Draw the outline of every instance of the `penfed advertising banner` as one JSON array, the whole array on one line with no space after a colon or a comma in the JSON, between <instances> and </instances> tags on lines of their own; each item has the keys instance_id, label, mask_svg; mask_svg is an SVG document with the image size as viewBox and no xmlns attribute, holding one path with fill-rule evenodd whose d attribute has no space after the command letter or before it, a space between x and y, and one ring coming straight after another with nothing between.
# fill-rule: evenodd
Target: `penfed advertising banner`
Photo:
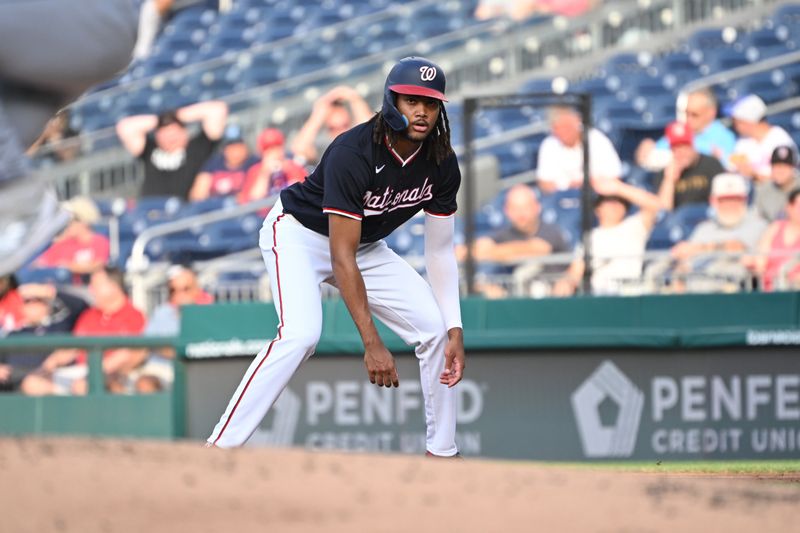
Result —
<instances>
[{"instance_id":1,"label":"penfed advertising banner","mask_svg":"<svg viewBox=\"0 0 800 533\"><path fill-rule=\"evenodd\" d=\"M458 387L458 442L464 456L543 460L659 460L800 458L800 354L793 348L765 346L685 350L557 350L469 353L465 380ZM314 356L301 368L249 442L254 446L285 446L379 452L424 453L424 419L416 358L406 354L397 356L401 387L394 389L378 388L368 382L361 358L352 356ZM248 358L233 358L187 361L187 436L206 439L250 362Z\"/></svg>"}]
</instances>

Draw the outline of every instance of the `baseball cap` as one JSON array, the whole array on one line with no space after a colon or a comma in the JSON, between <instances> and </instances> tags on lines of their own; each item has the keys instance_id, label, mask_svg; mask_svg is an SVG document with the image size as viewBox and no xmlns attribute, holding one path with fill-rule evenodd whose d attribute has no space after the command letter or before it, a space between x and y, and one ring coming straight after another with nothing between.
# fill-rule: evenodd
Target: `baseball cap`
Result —
<instances>
[{"instance_id":1,"label":"baseball cap","mask_svg":"<svg viewBox=\"0 0 800 533\"><path fill-rule=\"evenodd\" d=\"M693 145L693 133L686 123L678 122L671 122L666 128L665 135L668 140L671 147L678 145Z\"/></svg>"},{"instance_id":2,"label":"baseball cap","mask_svg":"<svg viewBox=\"0 0 800 533\"><path fill-rule=\"evenodd\" d=\"M797 162L797 157L793 148L788 146L778 146L773 152L771 156L771 164L784 164L792 166L796 166Z\"/></svg>"},{"instance_id":3,"label":"baseball cap","mask_svg":"<svg viewBox=\"0 0 800 533\"><path fill-rule=\"evenodd\" d=\"M173 124L177 124L181 126L185 126L183 122L177 117L177 112L174 110L169 110L159 114L156 129L161 128Z\"/></svg>"},{"instance_id":4,"label":"baseball cap","mask_svg":"<svg viewBox=\"0 0 800 533\"><path fill-rule=\"evenodd\" d=\"M100 220L101 216L99 209L91 199L82 196L78 196L67 201L62 204L63 209L72 215L73 219L88 224L95 224Z\"/></svg>"},{"instance_id":5,"label":"baseball cap","mask_svg":"<svg viewBox=\"0 0 800 533\"><path fill-rule=\"evenodd\" d=\"M730 173L721 173L713 178L711 192L711 196L716 198L731 197L738 197L742 198L747 197L748 191L747 183L744 177L738 174Z\"/></svg>"},{"instance_id":6,"label":"baseball cap","mask_svg":"<svg viewBox=\"0 0 800 533\"><path fill-rule=\"evenodd\" d=\"M766 116L766 106L764 102L760 97L751 94L740 99L733 103L730 109L730 116L735 119L755 123L759 122Z\"/></svg>"},{"instance_id":7,"label":"baseball cap","mask_svg":"<svg viewBox=\"0 0 800 533\"><path fill-rule=\"evenodd\" d=\"M227 146L231 144L244 143L242 128L236 124L232 124L227 126L224 132L223 137L223 145Z\"/></svg>"},{"instance_id":8,"label":"baseball cap","mask_svg":"<svg viewBox=\"0 0 800 533\"><path fill-rule=\"evenodd\" d=\"M263 152L271 147L282 146L285 144L285 138L283 133L278 128L265 128L260 134L257 140L257 145L260 152Z\"/></svg>"}]
</instances>

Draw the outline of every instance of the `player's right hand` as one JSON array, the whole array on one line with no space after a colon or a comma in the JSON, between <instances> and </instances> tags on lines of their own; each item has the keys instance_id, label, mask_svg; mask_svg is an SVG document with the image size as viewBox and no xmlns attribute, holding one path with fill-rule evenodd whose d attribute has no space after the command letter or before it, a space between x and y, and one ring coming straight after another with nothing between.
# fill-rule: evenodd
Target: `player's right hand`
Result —
<instances>
[{"instance_id":1,"label":"player's right hand","mask_svg":"<svg viewBox=\"0 0 800 533\"><path fill-rule=\"evenodd\" d=\"M372 347L366 349L364 357L365 364L370 382L379 386L392 387L399 387L399 380L393 356L385 346L381 344L380 346Z\"/></svg>"}]
</instances>

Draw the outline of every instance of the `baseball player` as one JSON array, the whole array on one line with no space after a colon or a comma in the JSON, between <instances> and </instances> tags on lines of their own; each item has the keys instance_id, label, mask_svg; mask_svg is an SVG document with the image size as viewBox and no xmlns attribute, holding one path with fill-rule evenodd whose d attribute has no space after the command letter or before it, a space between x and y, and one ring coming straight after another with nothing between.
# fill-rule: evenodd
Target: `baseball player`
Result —
<instances>
[{"instance_id":1,"label":"baseball player","mask_svg":"<svg viewBox=\"0 0 800 533\"><path fill-rule=\"evenodd\" d=\"M427 454L446 458L458 455L455 442L456 402L454 386L461 380L465 363L458 290L458 273L453 244L456 198L461 176L450 142L449 124L445 110L445 75L441 68L425 58L411 57L398 61L386 79L382 109L372 119L345 132L328 147L315 171L305 181L286 188L265 220L260 235L260 245L269 275L279 319L277 335L254 359L208 440L208 446L231 447L245 444L299 366L313 354L321 333L322 317L320 284L325 281L338 287L363 341L364 359L370 382L378 386L398 387L398 377L394 359L378 335L371 315L378 317L414 349L419 362L427 430ZM430 285L386 245L382 239L421 210L425 211L425 259Z\"/></svg>"}]
</instances>

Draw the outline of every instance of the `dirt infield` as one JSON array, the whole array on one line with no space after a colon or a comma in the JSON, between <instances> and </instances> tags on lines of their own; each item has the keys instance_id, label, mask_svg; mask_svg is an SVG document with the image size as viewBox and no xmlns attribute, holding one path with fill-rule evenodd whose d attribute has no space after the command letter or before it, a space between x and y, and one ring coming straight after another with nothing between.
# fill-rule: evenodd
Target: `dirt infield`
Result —
<instances>
[{"instance_id":1,"label":"dirt infield","mask_svg":"<svg viewBox=\"0 0 800 533\"><path fill-rule=\"evenodd\" d=\"M127 441L62 439L0 439L0 531L9 533L46 532L187 532L242 533L251 531L356 533L361 532L585 532L735 531L784 532L795 530L800 498L799 484L759 480L609 472L477 460L449 461L414 457L319 453L290 450L249 449L230 451L205 449L194 443L160 443Z\"/></svg>"}]
</instances>

